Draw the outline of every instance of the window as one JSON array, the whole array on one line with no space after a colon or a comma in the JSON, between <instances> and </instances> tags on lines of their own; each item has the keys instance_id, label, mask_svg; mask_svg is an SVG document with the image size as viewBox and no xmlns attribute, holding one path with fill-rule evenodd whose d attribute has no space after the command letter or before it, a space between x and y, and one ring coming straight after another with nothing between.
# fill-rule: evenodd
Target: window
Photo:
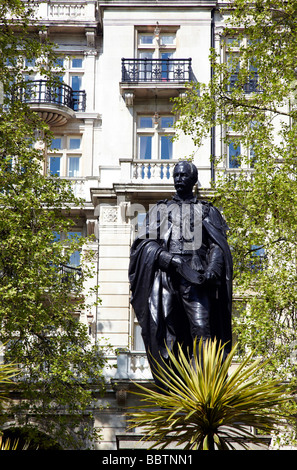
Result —
<instances>
[{"instance_id":1,"label":"window","mask_svg":"<svg viewBox=\"0 0 297 470\"><path fill-rule=\"evenodd\" d=\"M138 57L141 58L141 54L145 55L146 54L151 58L158 59L162 59L162 54L169 53L172 55L175 51L176 36L175 32L169 33L163 32L165 33L159 32L156 29L154 33L146 33L138 32ZM170 51L167 50L170 49Z\"/></svg>"},{"instance_id":2,"label":"window","mask_svg":"<svg viewBox=\"0 0 297 470\"><path fill-rule=\"evenodd\" d=\"M78 238L82 237L82 233L80 229L66 233L53 232L53 242L57 242L62 244L62 253L66 256L66 261L60 264L58 269L59 277L62 283L67 283L71 288L75 288L75 283L80 280L82 275L81 264L81 257L80 250L76 250L70 254L66 252L67 244L69 248L69 241Z\"/></svg>"},{"instance_id":3,"label":"window","mask_svg":"<svg viewBox=\"0 0 297 470\"><path fill-rule=\"evenodd\" d=\"M240 162L239 157L241 152L241 148L240 144L234 142L230 142L228 145L228 164L229 168L239 168L240 166Z\"/></svg>"},{"instance_id":4,"label":"window","mask_svg":"<svg viewBox=\"0 0 297 470\"><path fill-rule=\"evenodd\" d=\"M153 45L154 39L154 35L152 34L146 34L140 33L139 36L139 44L142 45Z\"/></svg>"},{"instance_id":5,"label":"window","mask_svg":"<svg viewBox=\"0 0 297 470\"><path fill-rule=\"evenodd\" d=\"M80 158L75 156L75 157L70 156L69 158L68 156L68 176L71 177L78 177L80 173L79 172L80 162Z\"/></svg>"},{"instance_id":6,"label":"window","mask_svg":"<svg viewBox=\"0 0 297 470\"><path fill-rule=\"evenodd\" d=\"M254 148L255 147L246 145L245 146L244 137L237 136L233 141L231 140L227 145L227 167L230 169L235 169L239 168L246 169L253 169L257 160ZM232 136L230 136L232 140Z\"/></svg>"},{"instance_id":7,"label":"window","mask_svg":"<svg viewBox=\"0 0 297 470\"><path fill-rule=\"evenodd\" d=\"M75 267L79 267L80 265L80 250L79 252L78 250L73 253L70 256L69 262L70 266ZM83 235L82 234L80 231L73 231L67 233L67 237L69 240L79 238Z\"/></svg>"},{"instance_id":8,"label":"window","mask_svg":"<svg viewBox=\"0 0 297 470\"><path fill-rule=\"evenodd\" d=\"M82 231L78 229L78 230L71 231L66 233L61 233L54 231L53 234L53 242L61 242L66 249L67 244L67 240L73 240L78 239L83 236L82 235ZM77 250L76 251L69 255L69 266L74 267L79 267L80 265L80 252L81 251Z\"/></svg>"},{"instance_id":9,"label":"window","mask_svg":"<svg viewBox=\"0 0 297 470\"><path fill-rule=\"evenodd\" d=\"M173 63L171 59L173 59L175 51L175 33L162 33L157 32L149 34L147 33L138 32L138 44L137 57L142 60L138 64L139 72L139 79L147 81L154 80L169 80L173 78Z\"/></svg>"},{"instance_id":10,"label":"window","mask_svg":"<svg viewBox=\"0 0 297 470\"><path fill-rule=\"evenodd\" d=\"M163 46L170 46L175 45L175 34L162 34L164 35L160 35L160 44Z\"/></svg>"},{"instance_id":11,"label":"window","mask_svg":"<svg viewBox=\"0 0 297 470\"><path fill-rule=\"evenodd\" d=\"M69 149L71 150L75 150L80 149L81 142L81 138L79 137L77 138L70 138L69 141Z\"/></svg>"},{"instance_id":12,"label":"window","mask_svg":"<svg viewBox=\"0 0 297 470\"><path fill-rule=\"evenodd\" d=\"M62 148L62 138L60 137L55 137L57 138L53 138L51 144L51 149L54 150L61 150Z\"/></svg>"},{"instance_id":13,"label":"window","mask_svg":"<svg viewBox=\"0 0 297 470\"><path fill-rule=\"evenodd\" d=\"M173 145L172 138L174 134L172 129L174 122L173 116L168 115L164 116L138 116L137 138L138 152L137 157L144 160L159 159L164 160L173 159Z\"/></svg>"},{"instance_id":14,"label":"window","mask_svg":"<svg viewBox=\"0 0 297 470\"><path fill-rule=\"evenodd\" d=\"M63 67L64 67L64 58L56 58L55 61L54 66L58 68Z\"/></svg>"},{"instance_id":15,"label":"window","mask_svg":"<svg viewBox=\"0 0 297 470\"><path fill-rule=\"evenodd\" d=\"M161 146L160 151L161 159L172 159L172 141L171 141L169 136L163 135L161 137Z\"/></svg>"},{"instance_id":16,"label":"window","mask_svg":"<svg viewBox=\"0 0 297 470\"><path fill-rule=\"evenodd\" d=\"M83 59L81 58L72 58L71 60L71 64L72 68L82 68L83 63Z\"/></svg>"},{"instance_id":17,"label":"window","mask_svg":"<svg viewBox=\"0 0 297 470\"><path fill-rule=\"evenodd\" d=\"M61 157L50 157L49 166L49 170L51 175L53 175L60 176L61 164Z\"/></svg>"},{"instance_id":18,"label":"window","mask_svg":"<svg viewBox=\"0 0 297 470\"><path fill-rule=\"evenodd\" d=\"M135 314L133 313L134 320L133 325L133 342L132 349L135 351L145 351L145 347L142 336L141 332L141 328L137 321Z\"/></svg>"},{"instance_id":19,"label":"window","mask_svg":"<svg viewBox=\"0 0 297 470\"><path fill-rule=\"evenodd\" d=\"M79 75L71 75L71 85L70 83L71 88L75 91L79 91L81 88L82 81L82 77Z\"/></svg>"},{"instance_id":20,"label":"window","mask_svg":"<svg viewBox=\"0 0 297 470\"><path fill-rule=\"evenodd\" d=\"M240 40L236 37L225 38L225 60L228 65L229 71L231 74L227 88L228 91L232 91L232 90L238 83L239 78L241 61L240 60L240 48L247 46L248 40L244 38ZM248 66L249 72L249 76L245 79L245 83L241 84L244 93L260 92L258 82L258 71L257 64L255 60L249 60Z\"/></svg>"},{"instance_id":21,"label":"window","mask_svg":"<svg viewBox=\"0 0 297 470\"><path fill-rule=\"evenodd\" d=\"M234 169L241 168L245 170L251 170L254 168L257 161L256 148L256 142L251 143L250 139L246 138L244 134L244 129L238 128L232 123L226 131L226 135L227 143L225 148L225 152L227 155L227 159L226 166L230 169ZM258 126L260 124L253 121L248 125L252 127Z\"/></svg>"},{"instance_id":22,"label":"window","mask_svg":"<svg viewBox=\"0 0 297 470\"><path fill-rule=\"evenodd\" d=\"M26 58L25 59L25 66L28 67L32 68L35 67L35 58L30 59Z\"/></svg>"},{"instance_id":23,"label":"window","mask_svg":"<svg viewBox=\"0 0 297 470\"><path fill-rule=\"evenodd\" d=\"M70 57L66 57L56 58L55 65L57 68L62 67L64 68L63 73L60 77L60 81L71 87L73 91L73 97L74 101L73 106L75 111L78 111L84 108L83 100L82 96L80 92L83 90L84 72L84 62L83 57L76 56Z\"/></svg>"},{"instance_id":24,"label":"window","mask_svg":"<svg viewBox=\"0 0 297 470\"><path fill-rule=\"evenodd\" d=\"M50 148L48 150L48 166L49 174L64 177L76 178L81 176L81 158L82 154L81 150L82 140L81 136L55 136L52 141Z\"/></svg>"},{"instance_id":25,"label":"window","mask_svg":"<svg viewBox=\"0 0 297 470\"><path fill-rule=\"evenodd\" d=\"M265 268L266 258L266 254L265 249L263 245L252 245L251 248L250 259L248 265L249 269L253 272L256 273L263 270Z\"/></svg>"},{"instance_id":26,"label":"window","mask_svg":"<svg viewBox=\"0 0 297 470\"><path fill-rule=\"evenodd\" d=\"M152 157L152 140L153 136L140 135L139 138L139 158L142 159L151 159Z\"/></svg>"}]
</instances>

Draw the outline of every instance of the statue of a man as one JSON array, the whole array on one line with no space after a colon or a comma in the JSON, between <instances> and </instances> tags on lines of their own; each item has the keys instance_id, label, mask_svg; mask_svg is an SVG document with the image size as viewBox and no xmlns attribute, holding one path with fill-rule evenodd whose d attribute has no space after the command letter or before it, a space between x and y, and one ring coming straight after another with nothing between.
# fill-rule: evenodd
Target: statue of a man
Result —
<instances>
[{"instance_id":1,"label":"statue of a man","mask_svg":"<svg viewBox=\"0 0 297 470\"><path fill-rule=\"evenodd\" d=\"M131 302L142 331L142 335L153 375L154 375L154 360L162 364L162 360L168 361L168 354L165 345L175 352L177 343L181 344L185 350L193 351L193 340L216 339L225 345L224 350L226 356L230 350L232 341L231 320L232 284L232 259L226 236L227 226L219 211L211 203L198 200L193 194L193 188L199 178L196 166L186 160L175 165L173 176L176 193L171 200L159 201L149 212L137 238L132 245L129 270L129 277L132 295Z\"/></svg>"}]
</instances>

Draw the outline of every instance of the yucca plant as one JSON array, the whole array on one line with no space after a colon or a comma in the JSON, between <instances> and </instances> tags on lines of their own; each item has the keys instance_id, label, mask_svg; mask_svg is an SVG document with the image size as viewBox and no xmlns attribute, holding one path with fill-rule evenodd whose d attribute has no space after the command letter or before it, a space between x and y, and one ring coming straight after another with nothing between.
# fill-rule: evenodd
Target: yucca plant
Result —
<instances>
[{"instance_id":1,"label":"yucca plant","mask_svg":"<svg viewBox=\"0 0 297 470\"><path fill-rule=\"evenodd\" d=\"M19 374L19 370L15 364L9 363L2 363L0 366L0 406L4 402L8 400L6 394L5 390L7 386L11 386L14 382L14 377ZM2 435L0 433L0 450L17 450L18 444L18 440L11 441L9 438L4 440Z\"/></svg>"},{"instance_id":2,"label":"yucca plant","mask_svg":"<svg viewBox=\"0 0 297 470\"><path fill-rule=\"evenodd\" d=\"M15 365L11 363L1 363L0 366L0 403L6 400L7 399L5 391L6 387L13 384L14 382L13 380L15 376L19 374L19 370L16 365Z\"/></svg>"},{"instance_id":3,"label":"yucca plant","mask_svg":"<svg viewBox=\"0 0 297 470\"><path fill-rule=\"evenodd\" d=\"M275 380L259 380L259 374L263 369L263 360L252 361L252 352L233 370L229 370L237 350L235 344L226 360L223 360L223 347L215 341L209 341L204 344L200 341L198 345L194 342L194 358L190 362L179 345L178 358L167 348L171 364L156 364L157 375L165 390L153 390L137 384L141 390L134 392L140 397L142 404L129 413L130 428L143 427L145 441L155 441L150 447L162 449L178 445L187 450L232 450L236 448L248 449L250 443L260 443L260 436L251 433L251 427L266 433L270 433L280 426L287 426L291 419L290 414L279 405L292 398L287 386Z\"/></svg>"},{"instance_id":4,"label":"yucca plant","mask_svg":"<svg viewBox=\"0 0 297 470\"><path fill-rule=\"evenodd\" d=\"M17 450L18 444L18 440L14 440L12 443L11 440L9 438L5 440L4 441L2 436L0 436L0 450Z\"/></svg>"}]
</instances>

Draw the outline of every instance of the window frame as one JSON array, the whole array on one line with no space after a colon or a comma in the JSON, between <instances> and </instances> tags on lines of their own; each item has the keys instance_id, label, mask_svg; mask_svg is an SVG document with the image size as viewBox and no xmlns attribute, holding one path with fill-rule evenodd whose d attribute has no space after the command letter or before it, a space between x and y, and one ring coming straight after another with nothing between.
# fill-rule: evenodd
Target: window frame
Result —
<instances>
[{"instance_id":1,"label":"window frame","mask_svg":"<svg viewBox=\"0 0 297 470\"><path fill-rule=\"evenodd\" d=\"M136 160L155 161L169 161L174 159L174 148L173 141L169 139L169 148L170 158L162 157L162 138L167 137L165 138L171 139L174 137L175 133L173 128L174 124L174 115L170 113L162 113L160 116L155 114L156 115L142 113L138 113L136 119L136 150L135 154ZM151 137L151 153L150 157L146 157L142 158L140 153L141 149L141 137ZM142 118L151 118L152 122L151 127L141 127L140 122ZM172 120L172 126L162 127L162 119L169 118Z\"/></svg>"},{"instance_id":2,"label":"window frame","mask_svg":"<svg viewBox=\"0 0 297 470\"><path fill-rule=\"evenodd\" d=\"M57 135L53 138L51 147L47 149L47 174L52 175L50 170L51 164L51 159L60 158L60 174L54 173L57 177L76 179L82 177L82 154L83 134ZM70 168L69 164L71 158L79 159L78 166L78 175L70 175ZM80 140L80 146L77 148L70 149L70 143L71 139L75 139ZM57 140L61 140L60 148L54 146Z\"/></svg>"},{"instance_id":3,"label":"window frame","mask_svg":"<svg viewBox=\"0 0 297 470\"><path fill-rule=\"evenodd\" d=\"M145 54L145 52L152 53L152 59L162 59L162 53L172 53L172 60L175 56L176 50L176 36L178 28L169 28L165 26L161 26L159 33L155 32L156 26L150 26L151 31L144 30L140 28L136 30L136 48L135 53L137 58L141 58L139 54ZM169 44L162 43L162 37L168 37L173 36L173 42ZM152 43L142 43L140 39L143 37L149 37L150 35L152 38Z\"/></svg>"}]
</instances>

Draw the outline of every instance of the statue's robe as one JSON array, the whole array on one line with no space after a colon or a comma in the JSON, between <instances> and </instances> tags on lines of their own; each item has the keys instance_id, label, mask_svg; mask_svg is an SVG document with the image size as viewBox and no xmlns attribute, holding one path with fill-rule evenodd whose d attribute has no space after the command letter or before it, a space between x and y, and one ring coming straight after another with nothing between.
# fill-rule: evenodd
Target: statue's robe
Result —
<instances>
[{"instance_id":1,"label":"statue's robe","mask_svg":"<svg viewBox=\"0 0 297 470\"><path fill-rule=\"evenodd\" d=\"M168 265L158 262L165 253L170 260L169 246L173 223L169 215L171 204L183 204L176 195L171 201L165 200L156 204L148 214L140 231L131 248L129 272L129 278L131 290L131 302L141 329L142 336L153 375L155 362L169 361L166 346L176 353L177 342L183 345L184 350L192 354L193 340L190 333L187 315L178 299L178 293L176 287L179 276L168 261ZM219 211L211 204L193 197L187 204L199 204L202 211L202 228L210 241L209 246L216 246L220 247L223 259L219 282L215 285L208 284L205 280L203 285L208 289L210 305L210 319L211 339L216 338L224 347L224 354L227 355L231 348L232 344L231 313L232 303L232 283L233 267L232 258L226 235L227 226ZM209 264L213 263L209 247L209 251L206 255ZM164 231L164 223L167 229Z\"/></svg>"}]
</instances>

